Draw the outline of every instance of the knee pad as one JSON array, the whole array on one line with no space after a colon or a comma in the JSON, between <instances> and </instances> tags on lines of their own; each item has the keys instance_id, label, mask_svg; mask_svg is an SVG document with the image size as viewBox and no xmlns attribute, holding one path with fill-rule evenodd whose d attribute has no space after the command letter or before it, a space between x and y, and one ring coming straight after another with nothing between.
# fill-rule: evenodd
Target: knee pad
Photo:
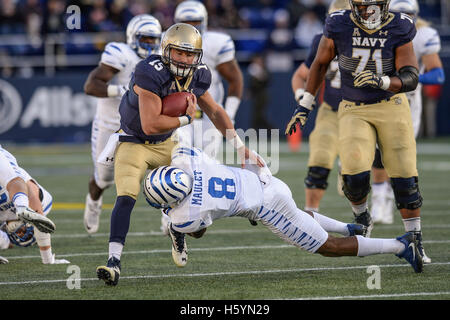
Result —
<instances>
[{"instance_id":1,"label":"knee pad","mask_svg":"<svg viewBox=\"0 0 450 320\"><path fill-rule=\"evenodd\" d=\"M374 168L383 169L384 169L384 166L382 162L382 159L380 150L377 148L376 147L374 161L372 165Z\"/></svg>"},{"instance_id":2,"label":"knee pad","mask_svg":"<svg viewBox=\"0 0 450 320\"><path fill-rule=\"evenodd\" d=\"M423 199L420 193L418 185L418 177L411 177L409 178L391 178L391 184L395 195L396 205L398 209L407 209L412 210L420 208L422 205L422 201Z\"/></svg>"},{"instance_id":3,"label":"knee pad","mask_svg":"<svg viewBox=\"0 0 450 320\"><path fill-rule=\"evenodd\" d=\"M364 199L369 193L371 189L370 184L370 171L366 171L355 175L342 175L344 184L343 187L343 191L348 200L352 202L358 202Z\"/></svg>"},{"instance_id":4,"label":"knee pad","mask_svg":"<svg viewBox=\"0 0 450 320\"><path fill-rule=\"evenodd\" d=\"M309 167L307 176L304 181L306 187L310 189L321 189L325 190L326 189L328 185L327 181L330 170L322 167Z\"/></svg>"}]
</instances>

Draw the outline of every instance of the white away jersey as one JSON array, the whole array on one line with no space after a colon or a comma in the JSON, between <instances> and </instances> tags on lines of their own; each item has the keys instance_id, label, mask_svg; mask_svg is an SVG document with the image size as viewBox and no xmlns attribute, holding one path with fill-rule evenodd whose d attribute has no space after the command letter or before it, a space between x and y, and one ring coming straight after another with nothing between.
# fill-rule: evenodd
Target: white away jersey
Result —
<instances>
[{"instance_id":1,"label":"white away jersey","mask_svg":"<svg viewBox=\"0 0 450 320\"><path fill-rule=\"evenodd\" d=\"M424 73L424 66L421 60L422 56L439 52L441 48L441 44L439 35L437 31L433 28L428 26L422 26L417 29L416 35L413 40L413 44L414 50L416 57L419 62L419 70L420 74Z\"/></svg>"},{"instance_id":2,"label":"white away jersey","mask_svg":"<svg viewBox=\"0 0 450 320\"><path fill-rule=\"evenodd\" d=\"M127 44L118 42L109 42L106 46L101 58L100 63L110 66L119 71L109 83L116 85L120 85L128 87L131 77L136 65L141 59ZM111 129L117 130L120 126L120 118L118 110L121 101L121 97L111 97L109 98L98 98L97 111L96 117L97 117L106 123L104 125L113 126Z\"/></svg>"},{"instance_id":3,"label":"white away jersey","mask_svg":"<svg viewBox=\"0 0 450 320\"><path fill-rule=\"evenodd\" d=\"M222 105L224 97L224 90L221 77L216 68L220 64L231 61L235 58L235 48L234 43L230 36L223 33L211 31L207 31L202 35L203 47L203 55L202 62L206 64L210 68L212 75L212 80L211 85L208 91L216 102Z\"/></svg>"},{"instance_id":4,"label":"white away jersey","mask_svg":"<svg viewBox=\"0 0 450 320\"><path fill-rule=\"evenodd\" d=\"M183 170L193 178L193 183L192 192L176 207L167 211L173 224L180 228L187 227L186 232L192 232L202 228L210 226L215 219L242 214L249 211L258 211L263 203L263 192L260 180L256 174L248 170L221 165L217 161L210 158L198 148L179 147L175 149L172 155L172 165ZM245 184L245 188L241 187Z\"/></svg>"},{"instance_id":5,"label":"white away jersey","mask_svg":"<svg viewBox=\"0 0 450 320\"><path fill-rule=\"evenodd\" d=\"M18 166L16 158L10 153L0 146L0 222L8 221L17 219L13 202L10 198L6 187L10 181L18 177L22 178L26 182L33 178L23 169ZM44 198L42 203L45 215L50 211L52 203L52 198L50 194L38 184L42 191Z\"/></svg>"}]
</instances>

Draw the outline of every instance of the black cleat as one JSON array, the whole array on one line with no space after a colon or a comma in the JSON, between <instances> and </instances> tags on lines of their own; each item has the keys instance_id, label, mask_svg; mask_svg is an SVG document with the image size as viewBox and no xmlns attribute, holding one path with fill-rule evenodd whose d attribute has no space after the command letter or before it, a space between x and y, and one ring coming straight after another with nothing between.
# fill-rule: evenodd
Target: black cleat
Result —
<instances>
[{"instance_id":1,"label":"black cleat","mask_svg":"<svg viewBox=\"0 0 450 320\"><path fill-rule=\"evenodd\" d=\"M116 286L118 283L120 275L121 267L120 260L117 259L113 257L108 260L107 265L108 266L100 266L96 268L97 276L98 278L105 281L105 284L111 286Z\"/></svg>"}]
</instances>

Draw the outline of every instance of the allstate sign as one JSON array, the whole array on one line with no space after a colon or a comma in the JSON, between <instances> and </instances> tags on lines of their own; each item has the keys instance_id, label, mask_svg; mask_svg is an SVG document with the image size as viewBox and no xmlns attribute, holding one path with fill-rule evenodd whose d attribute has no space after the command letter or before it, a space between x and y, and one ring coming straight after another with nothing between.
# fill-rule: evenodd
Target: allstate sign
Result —
<instances>
[{"instance_id":1,"label":"allstate sign","mask_svg":"<svg viewBox=\"0 0 450 320\"><path fill-rule=\"evenodd\" d=\"M83 74L74 75L64 74L53 77L35 77L28 79L13 78L9 79L0 79L0 142L8 141L17 143L28 142L89 142L91 125L96 109L96 99L85 95L82 89L87 75Z\"/></svg>"}]
</instances>

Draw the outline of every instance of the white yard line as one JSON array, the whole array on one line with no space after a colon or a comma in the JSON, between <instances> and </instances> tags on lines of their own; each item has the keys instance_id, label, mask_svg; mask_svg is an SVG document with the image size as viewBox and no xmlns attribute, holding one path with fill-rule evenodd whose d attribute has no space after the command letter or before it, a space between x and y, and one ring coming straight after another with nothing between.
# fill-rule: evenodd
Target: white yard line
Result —
<instances>
[{"instance_id":1,"label":"white yard line","mask_svg":"<svg viewBox=\"0 0 450 320\"><path fill-rule=\"evenodd\" d=\"M386 298L397 297L432 296L446 295L450 295L450 291L444 291L442 292L415 292L407 293L385 294L363 295L336 296L324 296L320 297L290 298L287 300L332 300L353 299L371 299L378 298L382 299Z\"/></svg>"},{"instance_id":2,"label":"white yard line","mask_svg":"<svg viewBox=\"0 0 450 320\"><path fill-rule=\"evenodd\" d=\"M367 269L368 265L364 266L334 267L305 268L283 269L261 270L246 271L224 272L198 273L175 274L155 275L131 276L121 276L120 280L129 279L156 279L171 278L194 277L202 277L236 275L256 275L277 273L298 272L325 271L348 270L363 269ZM85 278L77 279L69 278L71 279L36 280L13 282L0 282L0 285L16 285L33 284L56 283L78 280L83 281L100 281L96 278ZM381 268L387 268L410 267L410 264L398 264L392 265L389 264L385 265L377 265ZM430 263L426 266L443 265L450 265L450 262Z\"/></svg>"}]
</instances>

